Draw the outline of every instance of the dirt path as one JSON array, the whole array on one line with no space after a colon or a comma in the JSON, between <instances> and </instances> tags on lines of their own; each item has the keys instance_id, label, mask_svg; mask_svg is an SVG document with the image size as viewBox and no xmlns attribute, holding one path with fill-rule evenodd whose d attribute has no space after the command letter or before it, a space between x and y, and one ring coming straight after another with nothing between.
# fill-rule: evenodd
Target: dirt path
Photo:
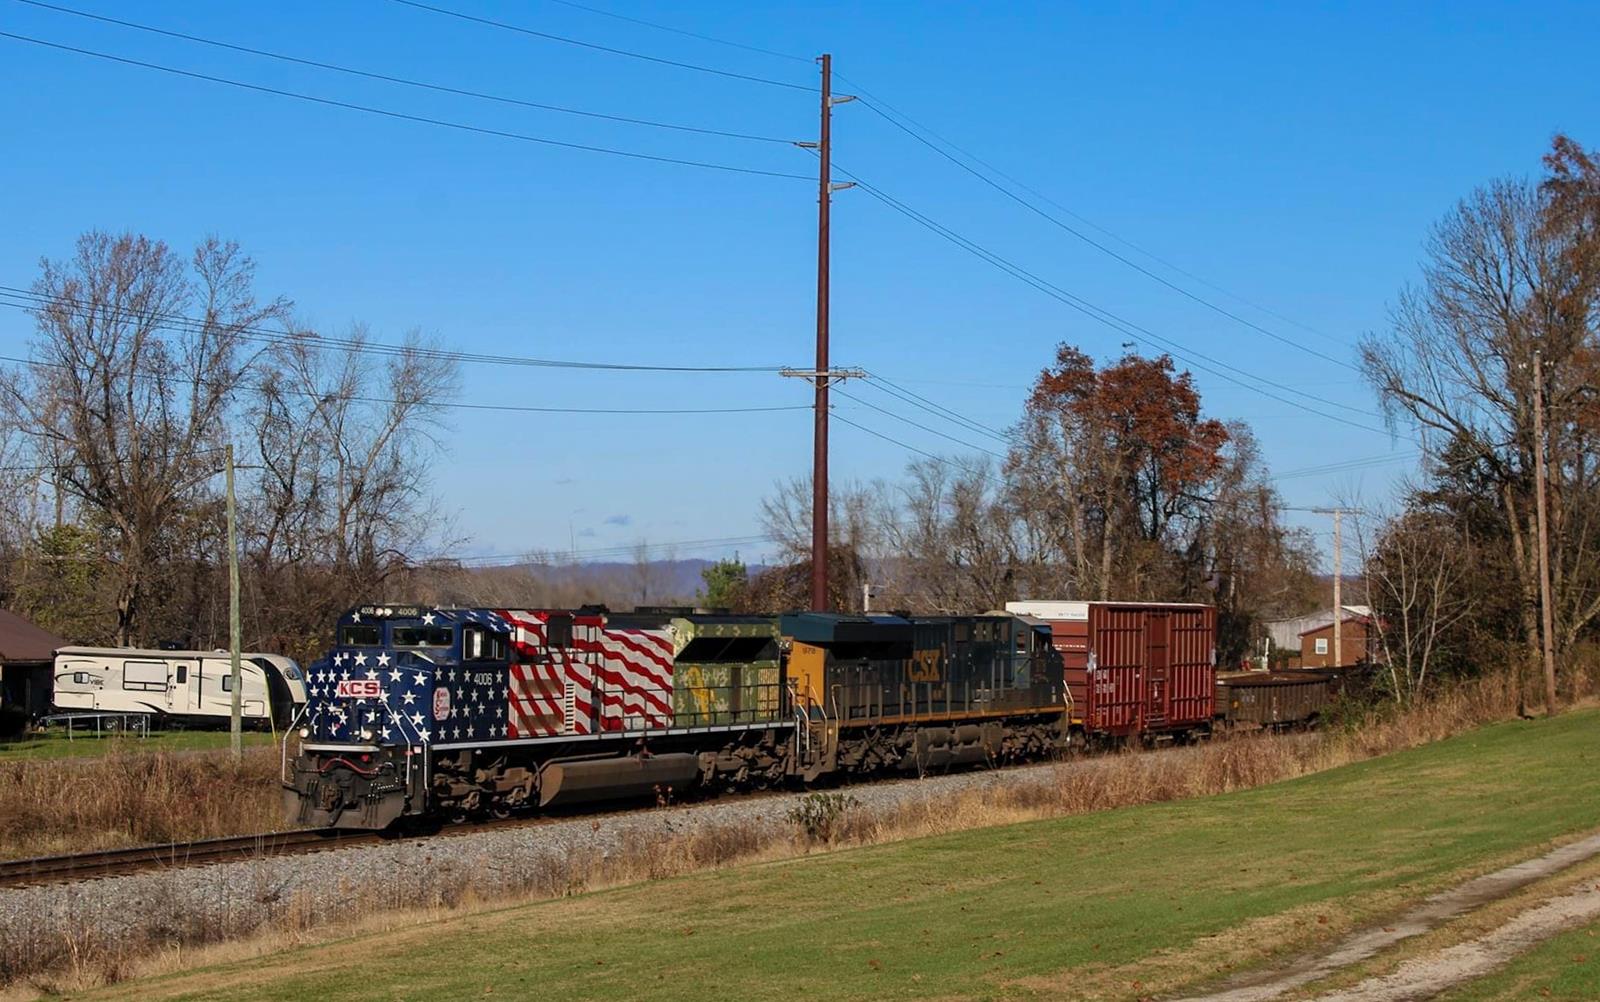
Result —
<instances>
[{"instance_id":1,"label":"dirt path","mask_svg":"<svg viewBox=\"0 0 1600 1002\"><path fill-rule=\"evenodd\" d=\"M1528 861L1490 873L1433 896L1392 923L1354 933L1327 952L1298 958L1290 963L1233 980L1216 993L1191 998L1186 1002L1265 1002L1375 956L1380 951L1581 862L1600 856L1599 832ZM1368 979L1353 987L1322 997L1343 1002L1394 1002L1431 997L1446 988L1480 976L1545 938L1600 915L1600 890L1588 886L1532 907L1483 937L1407 962L1390 975Z\"/></svg>"}]
</instances>

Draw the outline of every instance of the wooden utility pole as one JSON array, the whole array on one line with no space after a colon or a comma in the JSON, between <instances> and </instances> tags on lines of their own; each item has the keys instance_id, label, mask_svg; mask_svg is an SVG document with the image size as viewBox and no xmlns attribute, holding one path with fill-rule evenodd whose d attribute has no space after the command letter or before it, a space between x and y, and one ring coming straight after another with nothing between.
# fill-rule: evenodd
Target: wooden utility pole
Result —
<instances>
[{"instance_id":1,"label":"wooden utility pole","mask_svg":"<svg viewBox=\"0 0 1600 1002\"><path fill-rule=\"evenodd\" d=\"M229 580L229 629L230 633L231 689L230 725L232 757L237 762L242 760L241 659L240 591L236 523L235 474L233 446L229 444L226 450L226 512Z\"/></svg>"},{"instance_id":2,"label":"wooden utility pole","mask_svg":"<svg viewBox=\"0 0 1600 1002\"><path fill-rule=\"evenodd\" d=\"M1342 623L1344 618L1342 598L1342 514L1361 514L1361 510L1338 507L1320 507L1316 508L1293 510L1307 510L1315 513L1332 515L1333 519L1333 631L1332 651L1335 667L1343 667Z\"/></svg>"},{"instance_id":3,"label":"wooden utility pole","mask_svg":"<svg viewBox=\"0 0 1600 1002\"><path fill-rule=\"evenodd\" d=\"M811 566L811 607L813 611L826 611L828 607L828 517L829 497L828 476L829 384L828 380L829 356L831 157L831 53L820 56L821 88L819 146L819 191L815 390Z\"/></svg>"},{"instance_id":4,"label":"wooden utility pole","mask_svg":"<svg viewBox=\"0 0 1600 1002\"><path fill-rule=\"evenodd\" d=\"M1333 641L1334 667L1338 668L1343 667L1342 642L1342 623L1343 617L1342 594L1342 509L1336 507L1333 511L1333 560L1334 570L1333 593L1333 612L1334 616Z\"/></svg>"},{"instance_id":5,"label":"wooden utility pole","mask_svg":"<svg viewBox=\"0 0 1600 1002\"><path fill-rule=\"evenodd\" d=\"M1543 381L1541 352L1536 349L1533 356L1535 448L1536 508L1538 544L1538 564L1540 577L1541 641L1547 716L1556 713L1556 681L1553 645L1553 619L1546 498L1547 488L1546 446L1543 413Z\"/></svg>"},{"instance_id":6,"label":"wooden utility pole","mask_svg":"<svg viewBox=\"0 0 1600 1002\"><path fill-rule=\"evenodd\" d=\"M831 179L831 107L855 99L849 95L833 96L831 89L831 55L824 54L818 58L821 68L821 92L819 141L798 143L800 147L817 150L820 162L819 187L816 340L816 363L813 371L784 369L781 375L809 379L815 385L810 606L813 611L826 611L828 607L828 450L830 381L866 375L858 370L834 372L829 369L830 237L830 209L832 192L855 186L854 182L834 183Z\"/></svg>"}]
</instances>

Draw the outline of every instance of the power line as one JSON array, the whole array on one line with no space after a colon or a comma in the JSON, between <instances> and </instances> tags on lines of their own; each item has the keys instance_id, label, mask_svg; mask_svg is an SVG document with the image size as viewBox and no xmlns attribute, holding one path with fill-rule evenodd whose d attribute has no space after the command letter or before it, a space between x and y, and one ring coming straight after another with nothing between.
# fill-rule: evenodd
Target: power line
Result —
<instances>
[{"instance_id":1,"label":"power line","mask_svg":"<svg viewBox=\"0 0 1600 1002\"><path fill-rule=\"evenodd\" d=\"M810 181L810 177L805 175L674 157L564 141L391 110L230 79L13 33L0 31L0 37L192 79L221 84L246 90L404 121L558 148L616 156L631 159L740 174Z\"/></svg>"},{"instance_id":2,"label":"power line","mask_svg":"<svg viewBox=\"0 0 1600 1002\"><path fill-rule=\"evenodd\" d=\"M905 388L875 372L869 372L866 385L872 386L904 402L949 421L968 430L987 435L1008 444L1013 440L1013 436L1006 432L992 428Z\"/></svg>"},{"instance_id":3,"label":"power line","mask_svg":"<svg viewBox=\"0 0 1600 1002\"><path fill-rule=\"evenodd\" d=\"M864 106L939 155L1023 207L1126 266L1191 300L1223 316L1284 344L1353 371L1359 371L1356 366L1296 341L1244 318L1174 283L1091 237L1031 202L1017 195L985 174L949 153L879 109L872 102L858 98Z\"/></svg>"},{"instance_id":4,"label":"power line","mask_svg":"<svg viewBox=\"0 0 1600 1002\"><path fill-rule=\"evenodd\" d=\"M203 37L36 0L14 0L27 5L145 32L219 48L349 75L480 100L621 123L713 136L771 143L792 144L790 139L657 121L598 112L527 100L374 72Z\"/></svg>"},{"instance_id":5,"label":"power line","mask_svg":"<svg viewBox=\"0 0 1600 1002\"><path fill-rule=\"evenodd\" d=\"M1276 481L1328 474L1347 472L1405 462L1424 456L1423 452L1409 452L1384 456L1369 457L1296 469L1275 475L1269 478Z\"/></svg>"},{"instance_id":6,"label":"power line","mask_svg":"<svg viewBox=\"0 0 1600 1002\"><path fill-rule=\"evenodd\" d=\"M668 66L777 87L815 93L817 88L774 79L730 71L708 66L669 59L631 50L616 48L466 13L413 0L392 0L392 2L417 9L547 40Z\"/></svg>"},{"instance_id":7,"label":"power line","mask_svg":"<svg viewBox=\"0 0 1600 1002\"><path fill-rule=\"evenodd\" d=\"M553 548L514 554L489 555L454 558L440 557L434 559L451 561L470 567L506 567L524 564L544 565L534 557L544 556L563 557L618 557L632 555L642 550L646 552L662 550L667 552L753 544L772 541L772 537L766 533L753 535L647 543L621 544L613 546L587 549Z\"/></svg>"},{"instance_id":8,"label":"power line","mask_svg":"<svg viewBox=\"0 0 1600 1002\"><path fill-rule=\"evenodd\" d=\"M436 401L406 401L361 395L317 392L307 388L291 388L292 394L320 401L340 400L385 405L418 405L430 408L517 413L546 413L612 415L683 415L763 413L808 410L808 405L772 405L700 408L592 408L489 404ZM57 368L68 368L67 364L0 354L0 361ZM134 371L129 374L136 378L158 380L166 378L160 373ZM196 380L203 385L218 385L216 380Z\"/></svg>"},{"instance_id":9,"label":"power line","mask_svg":"<svg viewBox=\"0 0 1600 1002\"><path fill-rule=\"evenodd\" d=\"M1074 309L1124 335L1142 334L1167 346L1172 355L1204 371L1302 411L1369 432L1389 434L1386 430L1324 412L1239 379L1190 358L1183 347L1173 340L1111 313L999 256L883 192L851 172L838 168L842 174L855 180L860 188L874 198L960 247ZM1197 357L1261 383L1292 392L1287 388L1206 355L1186 349ZM1364 413L1356 408L1302 392L1301 397L1343 409Z\"/></svg>"},{"instance_id":10,"label":"power line","mask_svg":"<svg viewBox=\"0 0 1600 1002\"><path fill-rule=\"evenodd\" d=\"M569 0L550 0L554 3L606 17L678 35L716 44L800 62L812 63L811 57L792 54L678 28L605 10Z\"/></svg>"},{"instance_id":11,"label":"power line","mask_svg":"<svg viewBox=\"0 0 1600 1002\"><path fill-rule=\"evenodd\" d=\"M923 456L937 464L952 467L973 476L986 483L992 481L993 475L986 471L973 468L955 460L926 451L845 417L841 414L833 413L832 418L907 451Z\"/></svg>"},{"instance_id":12,"label":"power line","mask_svg":"<svg viewBox=\"0 0 1600 1002\"><path fill-rule=\"evenodd\" d=\"M836 393L868 408L939 437L998 459L1005 459L1003 455L983 447L952 436L861 399L842 389L835 388Z\"/></svg>"},{"instance_id":13,"label":"power line","mask_svg":"<svg viewBox=\"0 0 1600 1002\"><path fill-rule=\"evenodd\" d=\"M904 125L889 118L890 113L1025 192L1052 206L1087 227L1092 229L1174 272L1271 317L1343 347L1350 347L1347 342L1253 301L1204 278L1096 223L968 150L846 78L843 73L835 75L855 89L858 100L876 102L873 110L904 130Z\"/></svg>"},{"instance_id":14,"label":"power line","mask_svg":"<svg viewBox=\"0 0 1600 1002\"><path fill-rule=\"evenodd\" d=\"M633 372L718 373L772 373L780 371L781 366L693 366L581 361L467 352L419 345L409 346L312 334L301 334L246 326L228 329L239 336L271 345L306 344L346 351L394 357L413 356L457 362L547 368ZM154 328L181 333L200 333L213 327L206 320L174 314L143 315L105 303L82 303L59 296L49 296L19 287L0 285L0 306L36 313L49 305L56 304L95 310L107 310L148 323Z\"/></svg>"}]
</instances>

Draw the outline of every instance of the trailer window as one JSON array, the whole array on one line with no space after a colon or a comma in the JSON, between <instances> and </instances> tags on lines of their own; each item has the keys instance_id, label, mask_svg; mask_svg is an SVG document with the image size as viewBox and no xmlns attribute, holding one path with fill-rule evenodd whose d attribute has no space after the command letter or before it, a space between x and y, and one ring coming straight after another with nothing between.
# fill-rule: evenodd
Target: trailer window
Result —
<instances>
[{"instance_id":1,"label":"trailer window","mask_svg":"<svg viewBox=\"0 0 1600 1002\"><path fill-rule=\"evenodd\" d=\"M340 628L339 635L339 646L381 646L381 635L380 628L375 625L345 625Z\"/></svg>"},{"instance_id":2,"label":"trailer window","mask_svg":"<svg viewBox=\"0 0 1600 1002\"><path fill-rule=\"evenodd\" d=\"M446 648L452 645L454 638L453 630L449 627L427 626L396 626L391 626L391 644L396 647L417 648Z\"/></svg>"},{"instance_id":3,"label":"trailer window","mask_svg":"<svg viewBox=\"0 0 1600 1002\"><path fill-rule=\"evenodd\" d=\"M176 674L176 682L179 684L185 684L187 681L187 666L181 665L177 667Z\"/></svg>"},{"instance_id":4,"label":"trailer window","mask_svg":"<svg viewBox=\"0 0 1600 1002\"><path fill-rule=\"evenodd\" d=\"M231 692L233 688L231 669L230 672L220 675L220 681L222 690L226 692Z\"/></svg>"},{"instance_id":5,"label":"trailer window","mask_svg":"<svg viewBox=\"0 0 1600 1002\"><path fill-rule=\"evenodd\" d=\"M124 690L141 691L165 691L168 684L168 667L165 662L151 661L128 661L124 663L123 686Z\"/></svg>"},{"instance_id":6,"label":"trailer window","mask_svg":"<svg viewBox=\"0 0 1600 1002\"><path fill-rule=\"evenodd\" d=\"M73 683L79 685L87 685L90 681L89 672L73 672Z\"/></svg>"}]
</instances>

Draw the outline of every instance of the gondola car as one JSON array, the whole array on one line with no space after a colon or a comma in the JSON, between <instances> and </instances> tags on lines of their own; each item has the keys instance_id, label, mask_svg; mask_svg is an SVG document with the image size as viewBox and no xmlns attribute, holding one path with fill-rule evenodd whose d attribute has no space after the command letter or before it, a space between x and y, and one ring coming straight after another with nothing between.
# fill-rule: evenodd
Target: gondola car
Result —
<instances>
[{"instance_id":1,"label":"gondola car","mask_svg":"<svg viewBox=\"0 0 1600 1002\"><path fill-rule=\"evenodd\" d=\"M920 619L810 615L777 617L453 608L360 606L339 619L334 649L310 669L308 702L296 729L301 745L292 761L285 746L285 801L290 822L321 827L384 828L404 817L455 817L690 789L741 789L886 768L917 770L1043 754L1063 736L1065 698L1059 661L1045 632L1007 616Z\"/></svg>"}]
</instances>

